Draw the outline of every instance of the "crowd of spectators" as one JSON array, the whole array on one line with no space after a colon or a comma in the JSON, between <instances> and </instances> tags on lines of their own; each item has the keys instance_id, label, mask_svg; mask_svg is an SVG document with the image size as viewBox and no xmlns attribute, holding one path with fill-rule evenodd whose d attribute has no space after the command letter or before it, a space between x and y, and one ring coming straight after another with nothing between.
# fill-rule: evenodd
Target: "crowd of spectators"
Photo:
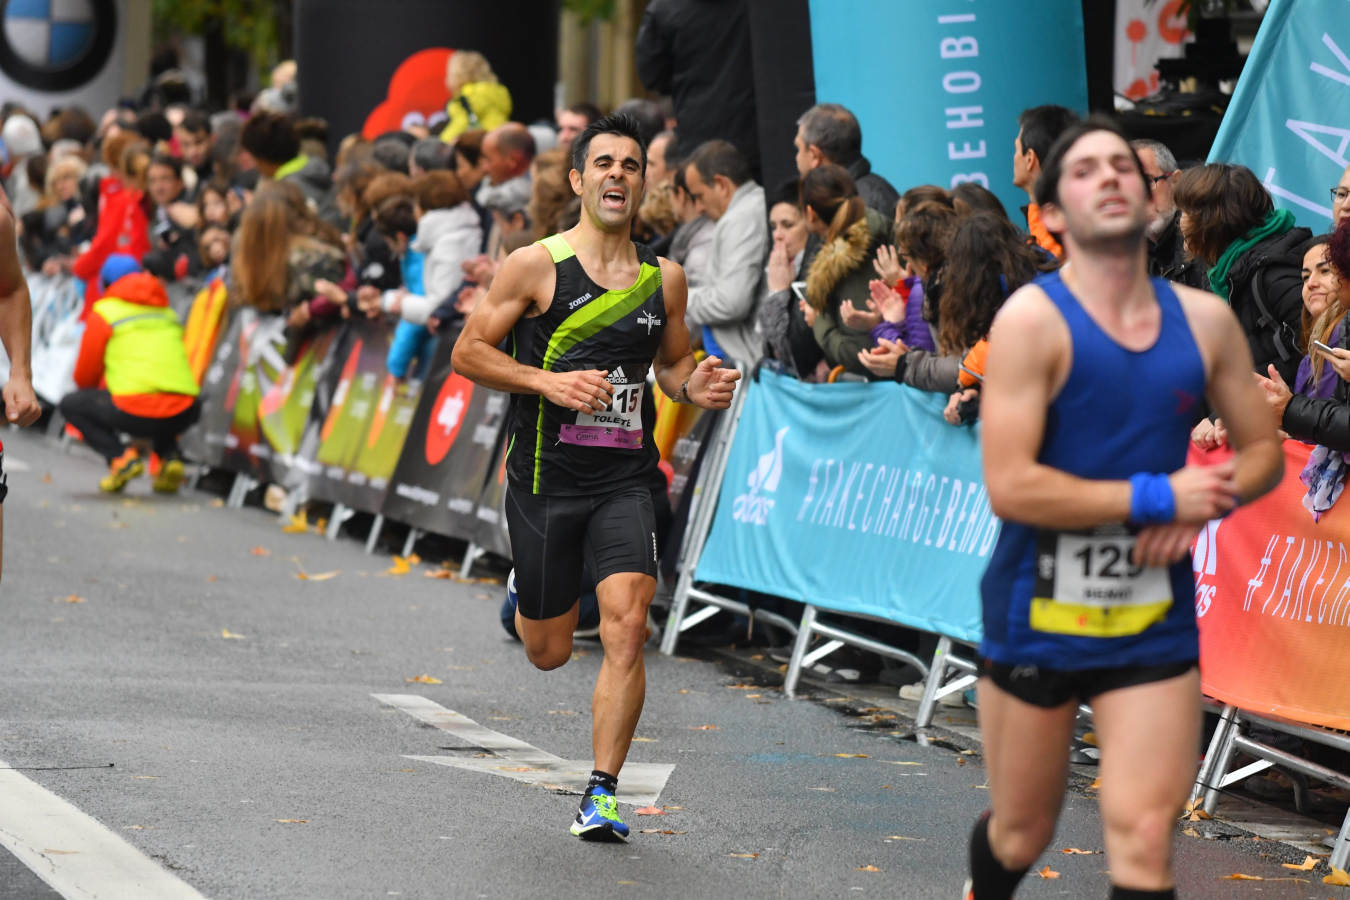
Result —
<instances>
[{"instance_id":1,"label":"crowd of spectators","mask_svg":"<svg viewBox=\"0 0 1350 900\"><path fill-rule=\"evenodd\" d=\"M552 121L515 122L510 94L481 53L453 53L445 78L451 97L444 116L375 137L339 136L294 109L293 65L251 107L214 111L156 96L93 116L72 105L45 115L7 103L0 113L5 185L20 224L22 258L31 273L78 276L86 286L86 318L106 286L99 276L110 258L131 259L163 284L223 282L232 304L284 317L291 356L317 330L352 317L387 318L396 329L388 366L397 377L422 375L432 353L483 297L506 253L577 223L582 209L569 184L570 142L603 111L587 102L559 109ZM639 74L668 101L635 98L622 104L649 137L647 181L635 234L687 270L689 332L705 351L748 369L763 364L806 380L893 380L946 397L946 421L961 427L977 420L986 335L1003 301L1042 272L1073 263L1041 218L1035 192L1042 159L1077 115L1061 106L1041 106L1021 112L1008 179L1027 192L1028 204L1012 214L980 183L893 185L864 157L861 123L845 106L825 102L800 111L791 149L799 176L787 184L761 185L752 96L742 97L746 60L723 22L711 30L683 4L653 0L639 34ZM1150 272L1220 294L1241 321L1267 392L1289 435L1323 446L1310 480L1324 510L1343 481L1350 439L1350 168L1331 191L1333 219L1325 236L1295 226L1252 172L1234 164L1185 165L1156 140L1133 143L1154 197L1147 232ZM1201 448L1224 443L1223 422L1203 419L1192 437ZM724 33L726 40L689 43L681 35Z\"/></svg>"}]
</instances>

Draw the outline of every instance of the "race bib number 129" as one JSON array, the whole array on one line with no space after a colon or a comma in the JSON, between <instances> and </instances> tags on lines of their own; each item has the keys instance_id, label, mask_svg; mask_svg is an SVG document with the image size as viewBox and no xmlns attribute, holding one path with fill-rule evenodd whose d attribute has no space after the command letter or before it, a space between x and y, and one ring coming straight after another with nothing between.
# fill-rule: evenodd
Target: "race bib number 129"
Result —
<instances>
[{"instance_id":1,"label":"race bib number 129","mask_svg":"<svg viewBox=\"0 0 1350 900\"><path fill-rule=\"evenodd\" d=\"M1137 635L1165 618L1174 601L1167 568L1137 566L1130 560L1136 538L1123 529L1111 528L1088 533L1038 532L1035 587L1030 610L1030 624L1034 631L1103 638Z\"/></svg>"}]
</instances>

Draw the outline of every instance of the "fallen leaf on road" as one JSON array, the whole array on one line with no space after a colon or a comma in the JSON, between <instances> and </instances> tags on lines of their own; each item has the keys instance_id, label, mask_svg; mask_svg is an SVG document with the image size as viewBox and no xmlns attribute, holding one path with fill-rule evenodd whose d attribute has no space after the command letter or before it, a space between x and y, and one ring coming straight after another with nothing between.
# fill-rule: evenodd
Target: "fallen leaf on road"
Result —
<instances>
[{"instance_id":1,"label":"fallen leaf on road","mask_svg":"<svg viewBox=\"0 0 1350 900\"><path fill-rule=\"evenodd\" d=\"M638 882L630 880L620 880L616 882L618 885L631 886L637 886Z\"/></svg>"},{"instance_id":2,"label":"fallen leaf on road","mask_svg":"<svg viewBox=\"0 0 1350 900\"><path fill-rule=\"evenodd\" d=\"M1185 808L1184 812L1185 820L1191 822L1211 819L1211 815L1203 809L1203 798L1197 798L1190 801Z\"/></svg>"},{"instance_id":3,"label":"fallen leaf on road","mask_svg":"<svg viewBox=\"0 0 1350 900\"><path fill-rule=\"evenodd\" d=\"M271 556L271 552L268 548L261 546L255 546L249 551L251 555L261 557Z\"/></svg>"},{"instance_id":4,"label":"fallen leaf on road","mask_svg":"<svg viewBox=\"0 0 1350 900\"><path fill-rule=\"evenodd\" d=\"M877 867L871 864L862 866L856 868L857 871L870 872L878 872L882 871Z\"/></svg>"},{"instance_id":5,"label":"fallen leaf on road","mask_svg":"<svg viewBox=\"0 0 1350 900\"><path fill-rule=\"evenodd\" d=\"M246 639L244 635L231 632L227 629L223 628L220 636L225 639L234 639L239 640Z\"/></svg>"},{"instance_id":6,"label":"fallen leaf on road","mask_svg":"<svg viewBox=\"0 0 1350 900\"><path fill-rule=\"evenodd\" d=\"M1060 873L1052 869L1047 865L1040 870L1039 869L1038 876L1044 879L1057 879L1061 877Z\"/></svg>"},{"instance_id":7,"label":"fallen leaf on road","mask_svg":"<svg viewBox=\"0 0 1350 900\"><path fill-rule=\"evenodd\" d=\"M652 738L648 737L643 737L635 736L631 739L635 743L644 743L657 742L657 739Z\"/></svg>"},{"instance_id":8,"label":"fallen leaf on road","mask_svg":"<svg viewBox=\"0 0 1350 900\"><path fill-rule=\"evenodd\" d=\"M717 726L713 724L705 724L703 725L689 726L689 730L708 731L717 730Z\"/></svg>"},{"instance_id":9,"label":"fallen leaf on road","mask_svg":"<svg viewBox=\"0 0 1350 900\"><path fill-rule=\"evenodd\" d=\"M1190 827L1188 827L1182 830L1182 834L1188 836L1196 838L1200 838L1201 834L1195 829Z\"/></svg>"},{"instance_id":10,"label":"fallen leaf on road","mask_svg":"<svg viewBox=\"0 0 1350 900\"><path fill-rule=\"evenodd\" d=\"M284 824L307 824L311 820L305 819L292 819L289 818L285 819L275 819L276 822Z\"/></svg>"},{"instance_id":11,"label":"fallen leaf on road","mask_svg":"<svg viewBox=\"0 0 1350 900\"><path fill-rule=\"evenodd\" d=\"M1089 789L1094 790L1100 789L1101 783L1101 778L1097 778L1089 785Z\"/></svg>"},{"instance_id":12,"label":"fallen leaf on road","mask_svg":"<svg viewBox=\"0 0 1350 900\"><path fill-rule=\"evenodd\" d=\"M319 573L308 573L301 571L296 574L297 579L302 580L317 581L319 582L329 580L340 574L340 569Z\"/></svg>"},{"instance_id":13,"label":"fallen leaf on road","mask_svg":"<svg viewBox=\"0 0 1350 900\"><path fill-rule=\"evenodd\" d=\"M435 579L451 580L455 578L455 574L452 570L446 568L426 570L423 577Z\"/></svg>"},{"instance_id":14,"label":"fallen leaf on road","mask_svg":"<svg viewBox=\"0 0 1350 900\"><path fill-rule=\"evenodd\" d=\"M665 811L659 807L651 806L636 809L634 814L642 816L657 816L666 815Z\"/></svg>"},{"instance_id":15,"label":"fallen leaf on road","mask_svg":"<svg viewBox=\"0 0 1350 900\"><path fill-rule=\"evenodd\" d=\"M1239 873L1234 873L1229 875L1223 876L1221 880L1252 881L1264 881L1264 877L1250 875Z\"/></svg>"},{"instance_id":16,"label":"fallen leaf on road","mask_svg":"<svg viewBox=\"0 0 1350 900\"><path fill-rule=\"evenodd\" d=\"M757 859L759 854L757 853L741 853L733 852L728 854L729 857L747 859Z\"/></svg>"},{"instance_id":17,"label":"fallen leaf on road","mask_svg":"<svg viewBox=\"0 0 1350 900\"><path fill-rule=\"evenodd\" d=\"M86 598L80 596L75 594L71 594L64 598L64 602L74 604L82 603L86 602Z\"/></svg>"},{"instance_id":18,"label":"fallen leaf on road","mask_svg":"<svg viewBox=\"0 0 1350 900\"><path fill-rule=\"evenodd\" d=\"M145 830L147 826L139 825L131 825L126 827L127 829L132 830Z\"/></svg>"},{"instance_id":19,"label":"fallen leaf on road","mask_svg":"<svg viewBox=\"0 0 1350 900\"><path fill-rule=\"evenodd\" d=\"M415 677L405 678L405 683L443 684L442 680L428 674L423 674Z\"/></svg>"},{"instance_id":20,"label":"fallen leaf on road","mask_svg":"<svg viewBox=\"0 0 1350 900\"><path fill-rule=\"evenodd\" d=\"M214 575L209 575L206 580L209 582L216 582L218 579L218 577Z\"/></svg>"},{"instance_id":21,"label":"fallen leaf on road","mask_svg":"<svg viewBox=\"0 0 1350 900\"><path fill-rule=\"evenodd\" d=\"M837 758L869 758L868 754L848 753L837 753L833 755Z\"/></svg>"},{"instance_id":22,"label":"fallen leaf on road","mask_svg":"<svg viewBox=\"0 0 1350 900\"><path fill-rule=\"evenodd\" d=\"M47 472L42 475L41 482L45 484L49 484L52 483L52 476L50 472Z\"/></svg>"},{"instance_id":23,"label":"fallen leaf on road","mask_svg":"<svg viewBox=\"0 0 1350 900\"><path fill-rule=\"evenodd\" d=\"M758 699L762 697L762 694L758 693L752 693L744 695L746 699Z\"/></svg>"},{"instance_id":24,"label":"fallen leaf on road","mask_svg":"<svg viewBox=\"0 0 1350 900\"><path fill-rule=\"evenodd\" d=\"M923 842L927 839L900 835L888 835L884 840L888 842L897 841L904 841Z\"/></svg>"},{"instance_id":25,"label":"fallen leaf on road","mask_svg":"<svg viewBox=\"0 0 1350 900\"><path fill-rule=\"evenodd\" d=\"M673 810L678 811L683 811L685 807L674 805L667 805L663 808L669 811Z\"/></svg>"},{"instance_id":26,"label":"fallen leaf on road","mask_svg":"<svg viewBox=\"0 0 1350 900\"><path fill-rule=\"evenodd\" d=\"M554 715L574 716L578 714L576 711L564 709L560 709L558 710L549 710L547 714Z\"/></svg>"},{"instance_id":27,"label":"fallen leaf on road","mask_svg":"<svg viewBox=\"0 0 1350 900\"><path fill-rule=\"evenodd\" d=\"M411 558L407 558L395 556L393 558L393 564L390 568L386 570L386 574L396 576L406 575L411 569Z\"/></svg>"},{"instance_id":28,"label":"fallen leaf on road","mask_svg":"<svg viewBox=\"0 0 1350 900\"><path fill-rule=\"evenodd\" d=\"M328 523L328 519L321 517L314 522L314 529L316 533L325 533Z\"/></svg>"},{"instance_id":29,"label":"fallen leaf on road","mask_svg":"<svg viewBox=\"0 0 1350 900\"><path fill-rule=\"evenodd\" d=\"M1337 886L1350 886L1350 875L1343 869L1332 867L1330 875L1325 876L1321 881L1325 884Z\"/></svg>"},{"instance_id":30,"label":"fallen leaf on road","mask_svg":"<svg viewBox=\"0 0 1350 900\"><path fill-rule=\"evenodd\" d=\"M1293 870L1304 871L1310 871L1315 868L1318 863L1318 858L1311 855L1306 855L1303 863L1299 864L1283 863L1282 867Z\"/></svg>"},{"instance_id":31,"label":"fallen leaf on road","mask_svg":"<svg viewBox=\"0 0 1350 900\"><path fill-rule=\"evenodd\" d=\"M754 690L759 686L745 683L737 683L724 686L730 690Z\"/></svg>"},{"instance_id":32,"label":"fallen leaf on road","mask_svg":"<svg viewBox=\"0 0 1350 900\"><path fill-rule=\"evenodd\" d=\"M214 508L220 508L225 506L225 501L221 498L214 498L210 501L209 505Z\"/></svg>"},{"instance_id":33,"label":"fallen leaf on road","mask_svg":"<svg viewBox=\"0 0 1350 900\"><path fill-rule=\"evenodd\" d=\"M1101 853L1103 851L1093 850L1088 850L1069 847L1071 848L1063 848L1062 853L1070 855L1096 855Z\"/></svg>"},{"instance_id":34,"label":"fallen leaf on road","mask_svg":"<svg viewBox=\"0 0 1350 900\"><path fill-rule=\"evenodd\" d=\"M900 761L882 760L884 763L893 765L904 766L919 766L923 763L915 761Z\"/></svg>"},{"instance_id":35,"label":"fallen leaf on road","mask_svg":"<svg viewBox=\"0 0 1350 900\"><path fill-rule=\"evenodd\" d=\"M306 533L309 529L309 525L306 512L302 511L291 516L289 521L282 528L283 533L291 534L300 533Z\"/></svg>"},{"instance_id":36,"label":"fallen leaf on road","mask_svg":"<svg viewBox=\"0 0 1350 900\"><path fill-rule=\"evenodd\" d=\"M648 828L650 829L640 829L640 833L645 834L679 835L685 834L689 833L687 831L679 830Z\"/></svg>"}]
</instances>

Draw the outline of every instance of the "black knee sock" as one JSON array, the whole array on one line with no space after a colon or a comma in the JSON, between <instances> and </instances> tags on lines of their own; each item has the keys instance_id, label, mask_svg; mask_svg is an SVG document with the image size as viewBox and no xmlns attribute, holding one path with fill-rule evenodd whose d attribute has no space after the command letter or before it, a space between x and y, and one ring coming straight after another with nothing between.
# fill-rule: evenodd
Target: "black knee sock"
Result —
<instances>
[{"instance_id":1,"label":"black knee sock","mask_svg":"<svg viewBox=\"0 0 1350 900\"><path fill-rule=\"evenodd\" d=\"M1116 885L1112 885L1110 900L1175 900L1176 896L1175 889L1149 890L1127 888Z\"/></svg>"},{"instance_id":2,"label":"black knee sock","mask_svg":"<svg viewBox=\"0 0 1350 900\"><path fill-rule=\"evenodd\" d=\"M1006 870L995 856L989 843L988 832L989 812L979 818L972 831L970 841L970 868L974 900L1009 900L1029 868L1013 871Z\"/></svg>"},{"instance_id":3,"label":"black knee sock","mask_svg":"<svg viewBox=\"0 0 1350 900\"><path fill-rule=\"evenodd\" d=\"M588 781L587 792L592 788L598 786L605 788L611 794L615 793L617 789L617 776L598 770L593 770Z\"/></svg>"}]
</instances>

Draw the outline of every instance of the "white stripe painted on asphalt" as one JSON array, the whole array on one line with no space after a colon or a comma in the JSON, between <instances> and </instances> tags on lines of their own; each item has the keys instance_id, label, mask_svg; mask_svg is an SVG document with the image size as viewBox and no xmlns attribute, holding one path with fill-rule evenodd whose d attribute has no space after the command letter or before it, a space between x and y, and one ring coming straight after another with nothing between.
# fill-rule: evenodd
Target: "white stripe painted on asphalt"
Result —
<instances>
[{"instance_id":1,"label":"white stripe painted on asphalt","mask_svg":"<svg viewBox=\"0 0 1350 900\"><path fill-rule=\"evenodd\" d=\"M8 763L0 759L0 844L67 900L205 900L200 893L158 865L117 834L54 793L8 767Z\"/></svg>"},{"instance_id":2,"label":"white stripe painted on asphalt","mask_svg":"<svg viewBox=\"0 0 1350 900\"><path fill-rule=\"evenodd\" d=\"M11 457L4 462L5 469L9 471L20 472L30 471L32 466L20 460Z\"/></svg>"},{"instance_id":3,"label":"white stripe painted on asphalt","mask_svg":"<svg viewBox=\"0 0 1350 900\"><path fill-rule=\"evenodd\" d=\"M460 713L448 709L424 697L416 695L397 695L375 694L374 699L405 712L418 720L454 735L466 743L520 762L557 762L560 758L537 748L530 744L487 728Z\"/></svg>"},{"instance_id":4,"label":"white stripe painted on asphalt","mask_svg":"<svg viewBox=\"0 0 1350 900\"><path fill-rule=\"evenodd\" d=\"M404 755L409 759L506 777L514 780L579 794L585 792L592 765L589 760L566 760L517 739L484 727L470 718L421 696L373 694L374 699L407 713L416 719L450 734L474 748L480 748L493 754L494 758L468 758L452 756ZM674 769L674 764L626 762L622 769L616 801L640 807L655 805Z\"/></svg>"}]
</instances>

